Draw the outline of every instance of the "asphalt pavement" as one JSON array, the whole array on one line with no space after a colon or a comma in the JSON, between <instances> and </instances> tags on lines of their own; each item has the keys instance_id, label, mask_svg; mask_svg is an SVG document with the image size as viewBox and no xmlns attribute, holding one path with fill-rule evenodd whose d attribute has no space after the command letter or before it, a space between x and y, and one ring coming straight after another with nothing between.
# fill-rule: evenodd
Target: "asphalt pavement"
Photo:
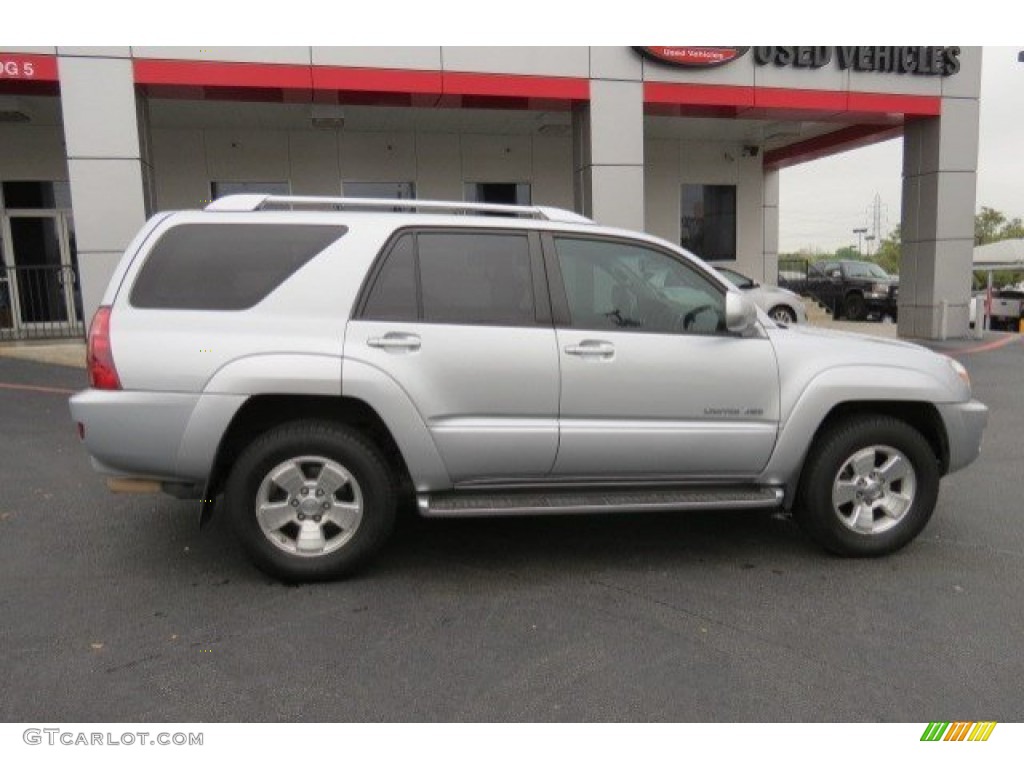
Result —
<instances>
[{"instance_id":1,"label":"asphalt pavement","mask_svg":"<svg viewBox=\"0 0 1024 768\"><path fill-rule=\"evenodd\" d=\"M270 580L249 565L220 517L200 532L196 504L159 496L113 496L91 470L69 419L65 392L85 385L82 370L0 358L0 718L4 721L882 721L1023 720L1024 534L1020 485L1024 463L1024 344L994 334L985 342L947 344L972 373L976 395L993 409L980 461L944 481L936 514L919 539L894 557L847 561L820 552L786 517L761 511L462 521L405 520L383 555L360 577L343 582L289 587Z\"/></svg>"}]
</instances>

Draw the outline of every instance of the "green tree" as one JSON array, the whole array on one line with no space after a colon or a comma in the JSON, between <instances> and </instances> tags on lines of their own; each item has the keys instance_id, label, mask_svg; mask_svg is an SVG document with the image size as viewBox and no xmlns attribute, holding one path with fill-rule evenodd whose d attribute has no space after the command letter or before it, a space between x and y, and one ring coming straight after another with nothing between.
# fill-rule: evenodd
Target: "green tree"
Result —
<instances>
[{"instance_id":1,"label":"green tree","mask_svg":"<svg viewBox=\"0 0 1024 768\"><path fill-rule=\"evenodd\" d=\"M1009 219L1001 212L991 208L983 206L975 218L975 245L982 245L1007 239L1024 238L1024 223L1020 217Z\"/></svg>"},{"instance_id":2,"label":"green tree","mask_svg":"<svg viewBox=\"0 0 1024 768\"><path fill-rule=\"evenodd\" d=\"M835 258L845 260L859 260L861 257L856 247L854 246L844 246L837 249L835 253Z\"/></svg>"},{"instance_id":3,"label":"green tree","mask_svg":"<svg viewBox=\"0 0 1024 768\"><path fill-rule=\"evenodd\" d=\"M887 235L883 237L872 260L879 264L888 274L898 274L900 269L901 249L901 231L899 225Z\"/></svg>"},{"instance_id":4,"label":"green tree","mask_svg":"<svg viewBox=\"0 0 1024 768\"><path fill-rule=\"evenodd\" d=\"M1001 212L984 205L975 217L975 245L982 245L1009 239L1024 238L1024 223L1020 217L1009 219ZM993 285L1001 286L1013 283L1017 275L1012 271L1001 271L993 273ZM986 278L980 273L975 273L974 278L975 287L981 287L985 286Z\"/></svg>"},{"instance_id":5,"label":"green tree","mask_svg":"<svg viewBox=\"0 0 1024 768\"><path fill-rule=\"evenodd\" d=\"M983 206L980 211L975 215L974 233L975 245L982 245L1000 240L999 233L1006 222L1006 218L1004 214L994 209Z\"/></svg>"}]
</instances>

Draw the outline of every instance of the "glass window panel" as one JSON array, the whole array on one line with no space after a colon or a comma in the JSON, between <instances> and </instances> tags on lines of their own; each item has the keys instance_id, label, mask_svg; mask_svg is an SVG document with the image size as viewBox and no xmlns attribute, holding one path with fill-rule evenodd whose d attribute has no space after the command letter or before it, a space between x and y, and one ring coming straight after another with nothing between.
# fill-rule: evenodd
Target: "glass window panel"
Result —
<instances>
[{"instance_id":1,"label":"glass window panel","mask_svg":"<svg viewBox=\"0 0 1024 768\"><path fill-rule=\"evenodd\" d=\"M681 203L681 246L692 253L707 261L736 260L736 187L732 185L716 185L686 184L682 186Z\"/></svg>"},{"instance_id":2,"label":"glass window panel","mask_svg":"<svg viewBox=\"0 0 1024 768\"><path fill-rule=\"evenodd\" d=\"M424 322L505 325L535 325L534 302L527 235L514 234L455 233L420 233L418 237L419 260Z\"/></svg>"},{"instance_id":3,"label":"glass window panel","mask_svg":"<svg viewBox=\"0 0 1024 768\"><path fill-rule=\"evenodd\" d=\"M712 333L724 327L724 291L692 267L661 252L624 243L556 237L556 250L568 300L573 328L660 333Z\"/></svg>"}]
</instances>

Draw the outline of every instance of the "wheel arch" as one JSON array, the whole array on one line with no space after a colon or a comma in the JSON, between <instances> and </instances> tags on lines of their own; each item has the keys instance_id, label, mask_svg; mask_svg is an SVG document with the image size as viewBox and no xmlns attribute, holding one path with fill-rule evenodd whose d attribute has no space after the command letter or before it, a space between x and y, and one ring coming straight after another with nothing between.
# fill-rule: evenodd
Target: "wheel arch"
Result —
<instances>
[{"instance_id":1,"label":"wheel arch","mask_svg":"<svg viewBox=\"0 0 1024 768\"><path fill-rule=\"evenodd\" d=\"M935 455L941 476L947 475L950 463L950 445L944 422L936 406L930 402L918 400L848 400L834 404L815 425L808 439L804 441L804 449L798 457L790 457L791 471L785 472L785 505L787 509L792 508L803 474L807 459L820 439L838 423L859 416L888 416L904 422L922 434Z\"/></svg>"},{"instance_id":2,"label":"wheel arch","mask_svg":"<svg viewBox=\"0 0 1024 768\"><path fill-rule=\"evenodd\" d=\"M408 463L409 445L400 445L403 439L381 414L363 399L348 396L301 395L287 394L260 394L248 398L235 414L220 441L207 484L208 496L211 497L222 491L228 475L236 459L253 440L273 428L289 422L312 419L337 423L356 429L375 444L382 452L390 468L402 485L416 485L418 472L436 473L436 469L431 466L428 457Z\"/></svg>"}]
</instances>

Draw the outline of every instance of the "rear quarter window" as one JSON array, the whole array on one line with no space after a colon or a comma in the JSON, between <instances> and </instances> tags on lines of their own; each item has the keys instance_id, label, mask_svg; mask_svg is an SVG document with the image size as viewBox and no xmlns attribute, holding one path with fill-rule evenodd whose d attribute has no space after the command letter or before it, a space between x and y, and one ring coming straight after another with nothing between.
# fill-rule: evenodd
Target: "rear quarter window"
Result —
<instances>
[{"instance_id":1,"label":"rear quarter window","mask_svg":"<svg viewBox=\"0 0 1024 768\"><path fill-rule=\"evenodd\" d=\"M347 232L347 227L338 225L241 224L182 224L169 229L152 248L136 279L130 295L133 307L149 309L241 310L255 306L304 265Z\"/></svg>"}]
</instances>

